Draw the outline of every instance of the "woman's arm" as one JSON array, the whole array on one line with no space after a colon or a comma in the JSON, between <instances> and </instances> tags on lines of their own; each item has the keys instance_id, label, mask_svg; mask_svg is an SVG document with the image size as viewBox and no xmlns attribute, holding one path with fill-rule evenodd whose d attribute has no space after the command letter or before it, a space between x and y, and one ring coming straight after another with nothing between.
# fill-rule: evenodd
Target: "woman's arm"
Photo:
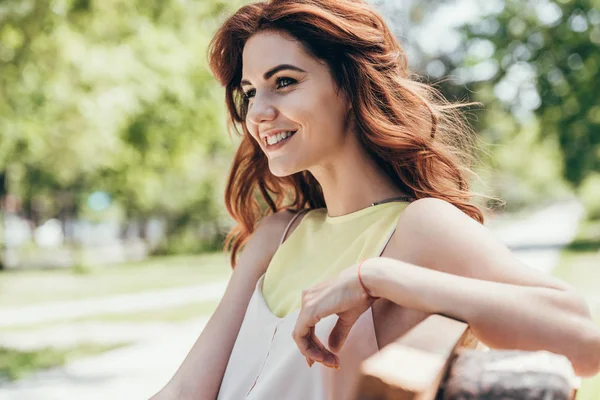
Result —
<instances>
[{"instance_id":1,"label":"woman's arm","mask_svg":"<svg viewBox=\"0 0 600 400\"><path fill-rule=\"evenodd\" d=\"M233 272L224 295L215 311L185 359L167 385L149 400L159 400L216 399L229 358L243 320L247 306L260 276L265 272L272 257L276 250L281 236L287 224L293 215L285 210L264 218L251 236L240 254L237 265Z\"/></svg>"},{"instance_id":2,"label":"woman's arm","mask_svg":"<svg viewBox=\"0 0 600 400\"><path fill-rule=\"evenodd\" d=\"M568 356L579 376L592 376L600 371L600 331L590 319L588 307L575 290L560 280L532 269L521 262L484 227L469 218L450 204L437 199L422 199L407 207L400 218L397 232L386 250L386 257L369 259L362 265L361 276L372 295L385 298L401 306L426 312L443 314L467 322L476 336L489 347L531 350L543 349Z\"/></svg>"}]
</instances>

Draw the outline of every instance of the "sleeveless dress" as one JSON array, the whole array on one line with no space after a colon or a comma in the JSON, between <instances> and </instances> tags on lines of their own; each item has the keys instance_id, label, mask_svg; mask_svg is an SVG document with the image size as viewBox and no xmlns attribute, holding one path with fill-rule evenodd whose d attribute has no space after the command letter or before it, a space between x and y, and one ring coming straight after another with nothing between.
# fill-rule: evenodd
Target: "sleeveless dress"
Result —
<instances>
[{"instance_id":1,"label":"sleeveless dress","mask_svg":"<svg viewBox=\"0 0 600 400\"><path fill-rule=\"evenodd\" d=\"M327 400L348 400L353 398L358 383L360 363L378 351L371 308L364 312L355 323L339 353L340 369L336 370L316 362L310 368L292 337L301 304L301 290L334 275L364 258L380 256L392 235L401 212L408 202L392 202L369 207L338 217L328 217L326 209L303 210L290 221L280 241L280 246L270 262L267 272L260 277L247 307L246 312L223 377L217 400L259 399L264 400ZM334 314L319 321L315 327L315 334L325 346L338 317ZM306 214L288 239L284 241L287 232L295 219L304 213ZM265 281L272 273L272 287L267 291Z\"/></svg>"}]
</instances>

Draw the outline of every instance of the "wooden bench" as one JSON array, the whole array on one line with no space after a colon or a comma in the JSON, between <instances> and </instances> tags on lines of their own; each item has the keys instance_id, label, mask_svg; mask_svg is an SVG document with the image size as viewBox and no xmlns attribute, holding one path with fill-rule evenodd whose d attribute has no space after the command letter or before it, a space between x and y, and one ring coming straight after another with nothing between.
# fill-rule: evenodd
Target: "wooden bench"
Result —
<instances>
[{"instance_id":1,"label":"wooden bench","mask_svg":"<svg viewBox=\"0 0 600 400\"><path fill-rule=\"evenodd\" d=\"M470 332L466 323L439 315L431 315L404 335L363 362L356 399L363 400L432 400L436 399L451 400L491 399L558 400L575 400L577 380L573 373L571 365L566 357L542 351L538 352L488 350L478 342Z\"/></svg>"}]
</instances>

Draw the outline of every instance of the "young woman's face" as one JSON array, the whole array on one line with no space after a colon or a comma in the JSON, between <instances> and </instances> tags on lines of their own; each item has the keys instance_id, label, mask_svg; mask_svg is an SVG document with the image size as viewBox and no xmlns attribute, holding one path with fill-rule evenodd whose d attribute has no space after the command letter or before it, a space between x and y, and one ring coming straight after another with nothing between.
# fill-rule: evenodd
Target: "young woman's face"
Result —
<instances>
[{"instance_id":1,"label":"young woman's face","mask_svg":"<svg viewBox=\"0 0 600 400\"><path fill-rule=\"evenodd\" d=\"M267 156L271 172L277 176L286 176L324 164L342 149L348 134L346 117L349 107L343 96L341 91L337 91L335 83L326 64L319 61L306 53L302 45L288 36L274 31L264 31L256 34L247 41L243 50L242 61L243 65L241 86L249 102L246 122L248 130ZM280 140L278 132L287 135L294 131L292 136L280 142L271 144Z\"/></svg>"}]
</instances>

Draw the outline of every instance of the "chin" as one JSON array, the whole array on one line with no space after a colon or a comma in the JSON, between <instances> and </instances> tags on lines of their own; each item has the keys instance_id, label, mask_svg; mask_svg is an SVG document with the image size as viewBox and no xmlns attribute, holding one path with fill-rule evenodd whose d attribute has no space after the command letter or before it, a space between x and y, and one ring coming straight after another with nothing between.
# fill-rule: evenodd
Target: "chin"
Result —
<instances>
[{"instance_id":1,"label":"chin","mask_svg":"<svg viewBox=\"0 0 600 400\"><path fill-rule=\"evenodd\" d=\"M271 170L271 174L277 177L286 177L294 174L297 171L290 171L282 170L276 169L278 170Z\"/></svg>"},{"instance_id":2,"label":"chin","mask_svg":"<svg viewBox=\"0 0 600 400\"><path fill-rule=\"evenodd\" d=\"M271 174L277 177L286 177L294 174L298 172L300 172L300 170L286 166L282 165L274 166L270 164L269 163L269 167Z\"/></svg>"}]
</instances>

